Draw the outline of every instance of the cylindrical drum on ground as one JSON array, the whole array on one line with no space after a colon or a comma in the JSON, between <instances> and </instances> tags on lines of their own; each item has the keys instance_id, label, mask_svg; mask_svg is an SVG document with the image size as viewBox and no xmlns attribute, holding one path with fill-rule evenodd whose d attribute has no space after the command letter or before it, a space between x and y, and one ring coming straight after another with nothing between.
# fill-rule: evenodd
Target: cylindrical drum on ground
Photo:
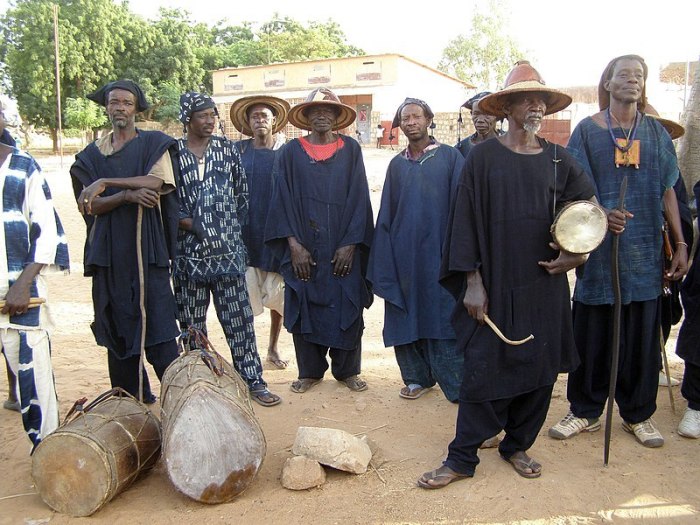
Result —
<instances>
[{"instance_id":1,"label":"cylindrical drum on ground","mask_svg":"<svg viewBox=\"0 0 700 525\"><path fill-rule=\"evenodd\" d=\"M37 447L32 456L32 475L38 491L45 503L56 511L73 516L89 516L95 512L130 485L142 471L153 466L158 459L161 443L160 423L147 407L121 390L114 390L104 394L49 435Z\"/></svg>"},{"instance_id":2,"label":"cylindrical drum on ground","mask_svg":"<svg viewBox=\"0 0 700 525\"><path fill-rule=\"evenodd\" d=\"M230 364L214 352L191 351L182 355L170 365L163 376L161 390L161 416L163 427L163 458L169 478L176 488L187 496L204 503L219 503L229 501L248 487L260 469L266 453L266 442L262 431L254 415L247 386Z\"/></svg>"}]
</instances>

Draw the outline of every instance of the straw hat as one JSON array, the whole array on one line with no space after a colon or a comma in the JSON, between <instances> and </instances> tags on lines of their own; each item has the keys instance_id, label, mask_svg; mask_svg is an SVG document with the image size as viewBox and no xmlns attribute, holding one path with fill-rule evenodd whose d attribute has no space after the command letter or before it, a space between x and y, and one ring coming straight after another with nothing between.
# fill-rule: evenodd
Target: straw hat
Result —
<instances>
[{"instance_id":1,"label":"straw hat","mask_svg":"<svg viewBox=\"0 0 700 525\"><path fill-rule=\"evenodd\" d=\"M543 95L547 103L545 115L553 114L567 107L572 101L571 97L555 89L547 87L539 73L532 67L528 61L519 61L507 76L504 89L489 95L478 101L480 110L503 119L507 117L503 109L512 95L520 93L539 93Z\"/></svg>"},{"instance_id":2,"label":"straw hat","mask_svg":"<svg viewBox=\"0 0 700 525\"><path fill-rule=\"evenodd\" d=\"M677 139L684 135L685 131L683 126L671 120L660 117L657 111L654 107L647 103L644 109L644 112L646 115L655 119L664 127L671 137L672 141L673 140Z\"/></svg>"},{"instance_id":3,"label":"straw hat","mask_svg":"<svg viewBox=\"0 0 700 525\"><path fill-rule=\"evenodd\" d=\"M338 108L340 114L333 126L332 131L346 128L354 122L356 117L356 111L351 107L342 103L336 95L328 88L317 88L308 95L306 101L295 106L289 111L289 121L298 128L311 131L311 126L306 115L311 107L323 105Z\"/></svg>"},{"instance_id":4,"label":"straw hat","mask_svg":"<svg viewBox=\"0 0 700 525\"><path fill-rule=\"evenodd\" d=\"M272 131L273 134L278 132L286 126L290 107L289 103L285 100L275 97L269 96L258 95L240 98L233 103L230 109L230 116L232 123L237 130L247 136L253 136L253 132L249 124L248 111L252 106L260 104L269 107L276 119Z\"/></svg>"}]
</instances>

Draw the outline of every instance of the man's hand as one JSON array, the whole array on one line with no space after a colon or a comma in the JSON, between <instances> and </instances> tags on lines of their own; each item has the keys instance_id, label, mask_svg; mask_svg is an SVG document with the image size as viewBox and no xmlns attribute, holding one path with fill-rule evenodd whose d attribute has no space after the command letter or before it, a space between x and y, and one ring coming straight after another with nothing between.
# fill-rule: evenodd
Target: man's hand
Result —
<instances>
[{"instance_id":1,"label":"man's hand","mask_svg":"<svg viewBox=\"0 0 700 525\"><path fill-rule=\"evenodd\" d=\"M480 324L484 324L484 315L488 313L488 299L479 270L467 273L467 287L463 301L463 305L467 309L470 316L477 320Z\"/></svg>"},{"instance_id":2,"label":"man's hand","mask_svg":"<svg viewBox=\"0 0 700 525\"><path fill-rule=\"evenodd\" d=\"M92 215L92 201L106 190L106 185L103 179L99 179L83 189L78 199L78 209L82 215Z\"/></svg>"},{"instance_id":3,"label":"man's hand","mask_svg":"<svg viewBox=\"0 0 700 525\"><path fill-rule=\"evenodd\" d=\"M311 268L316 265L316 263L311 256L310 252L293 237L289 237L288 240L291 252L292 266L295 273L296 277L302 281L308 281L311 277Z\"/></svg>"},{"instance_id":4,"label":"man's hand","mask_svg":"<svg viewBox=\"0 0 700 525\"><path fill-rule=\"evenodd\" d=\"M8 314L11 316L26 313L29 307L30 297L30 289L34 279L39 273L44 265L36 263L27 265L13 285L9 289L5 298L5 304L1 311L2 314Z\"/></svg>"},{"instance_id":5,"label":"man's hand","mask_svg":"<svg viewBox=\"0 0 700 525\"><path fill-rule=\"evenodd\" d=\"M688 249L686 243L676 244L676 249L673 256L669 270L666 273L666 278L672 281L678 281L688 272Z\"/></svg>"},{"instance_id":6,"label":"man's hand","mask_svg":"<svg viewBox=\"0 0 700 525\"><path fill-rule=\"evenodd\" d=\"M348 246L338 247L331 262L334 266L333 271L334 276L343 277L349 275L352 269L353 257L354 257L355 245L349 245Z\"/></svg>"},{"instance_id":7,"label":"man's hand","mask_svg":"<svg viewBox=\"0 0 700 525\"><path fill-rule=\"evenodd\" d=\"M551 275L565 273L572 269L577 267L586 262L588 258L588 254L575 254L561 250L557 243L551 242L550 247L555 250L559 250L559 256L555 259L548 261L539 261L538 264L546 270Z\"/></svg>"},{"instance_id":8,"label":"man's hand","mask_svg":"<svg viewBox=\"0 0 700 525\"><path fill-rule=\"evenodd\" d=\"M158 204L159 196L159 192L146 188L141 188L137 189L129 189L125 190L125 200L130 203L139 204L147 208L153 208Z\"/></svg>"},{"instance_id":9,"label":"man's hand","mask_svg":"<svg viewBox=\"0 0 700 525\"><path fill-rule=\"evenodd\" d=\"M632 213L626 210L622 211L615 209L611 210L607 210L608 226L609 231L615 235L619 235L624 232L627 220L632 218L635 216Z\"/></svg>"}]
</instances>

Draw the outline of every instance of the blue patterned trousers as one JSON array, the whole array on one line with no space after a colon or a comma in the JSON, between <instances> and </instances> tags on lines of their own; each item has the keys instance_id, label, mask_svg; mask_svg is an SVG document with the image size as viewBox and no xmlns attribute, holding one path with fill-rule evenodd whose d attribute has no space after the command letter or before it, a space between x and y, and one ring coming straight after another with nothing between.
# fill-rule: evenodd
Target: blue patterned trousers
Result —
<instances>
[{"instance_id":1,"label":"blue patterned trousers","mask_svg":"<svg viewBox=\"0 0 700 525\"><path fill-rule=\"evenodd\" d=\"M10 368L17 378L18 392L18 399L20 403L23 426L34 447L45 437L56 429L59 423L58 405L50 355L51 351L48 333L44 330L20 330L8 328L0 331L0 342Z\"/></svg>"},{"instance_id":2,"label":"blue patterned trousers","mask_svg":"<svg viewBox=\"0 0 700 525\"><path fill-rule=\"evenodd\" d=\"M177 275L173 277L175 294L178 310L178 319L182 331L190 325L206 333L206 318L211 296L213 296L215 309L231 352L234 368L246 382L250 390L258 390L268 387L262 377L263 369L257 349L254 328L254 320L244 276L222 276L210 281L196 281Z\"/></svg>"}]
</instances>

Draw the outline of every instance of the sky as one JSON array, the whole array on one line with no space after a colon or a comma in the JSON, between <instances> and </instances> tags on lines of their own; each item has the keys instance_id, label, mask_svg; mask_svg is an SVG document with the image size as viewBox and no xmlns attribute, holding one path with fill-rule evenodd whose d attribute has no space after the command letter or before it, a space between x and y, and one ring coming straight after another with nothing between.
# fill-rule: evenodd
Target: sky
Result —
<instances>
[{"instance_id":1,"label":"sky","mask_svg":"<svg viewBox=\"0 0 700 525\"><path fill-rule=\"evenodd\" d=\"M609 59L622 54L633 53L644 56L652 73L667 63L698 60L700 53L700 3L696 0L636 0L629 2L610 0L494 0L494 4L510 21L501 31L511 35L550 86L561 87L596 84ZM131 10L147 18L156 18L160 6L188 10L194 20L212 24L224 18L233 25L246 21L262 24L275 16L288 16L300 22L333 20L341 26L350 43L365 50L368 54L399 53L433 67L437 66L443 50L454 37L468 33L472 14L477 10L489 10L489 0L434 0L412 10L408 3L385 0L356 0L337 2L274 0L239 2L223 2L219 0L129 0ZM0 0L0 12L7 10L8 0ZM625 14L616 14L615 7L628 6Z\"/></svg>"}]
</instances>

